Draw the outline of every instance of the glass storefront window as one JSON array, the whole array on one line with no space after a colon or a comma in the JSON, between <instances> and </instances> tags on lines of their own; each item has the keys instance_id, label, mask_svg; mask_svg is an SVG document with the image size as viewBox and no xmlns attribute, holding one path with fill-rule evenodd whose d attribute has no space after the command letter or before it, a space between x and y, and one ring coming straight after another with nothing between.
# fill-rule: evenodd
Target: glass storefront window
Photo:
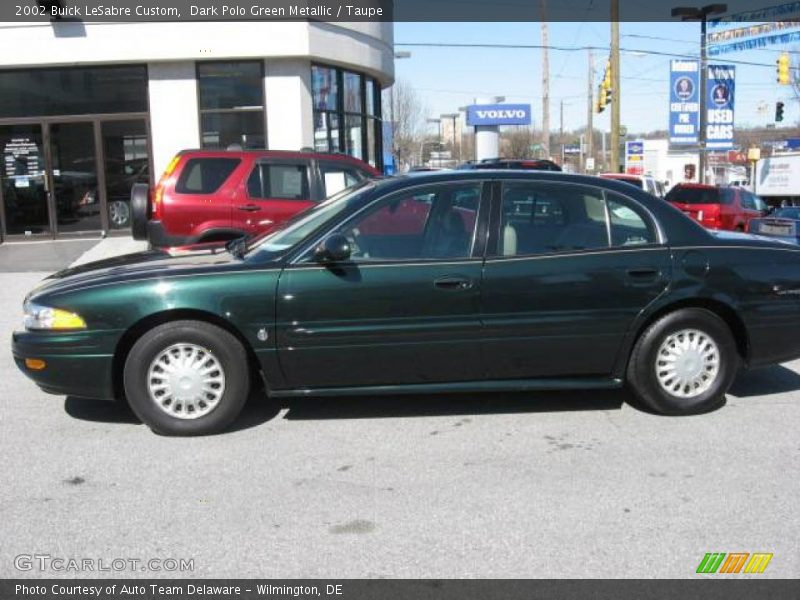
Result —
<instances>
[{"instance_id":1,"label":"glass storefront window","mask_svg":"<svg viewBox=\"0 0 800 600\"><path fill-rule=\"evenodd\" d=\"M314 109L314 148L320 152L344 152L368 162L374 166L379 167L381 162L380 139L376 134L375 128L380 125L379 84L373 79L362 74L314 64L311 70L312 90Z\"/></svg>"},{"instance_id":2,"label":"glass storefront window","mask_svg":"<svg viewBox=\"0 0 800 600\"><path fill-rule=\"evenodd\" d=\"M312 66L312 82L314 110L321 111L338 110L338 88L337 73L336 69L317 66Z\"/></svg>"},{"instance_id":3,"label":"glass storefront window","mask_svg":"<svg viewBox=\"0 0 800 600\"><path fill-rule=\"evenodd\" d=\"M197 67L200 110L263 108L263 68L261 62L247 61L246 62L198 63Z\"/></svg>"},{"instance_id":4,"label":"glass storefront window","mask_svg":"<svg viewBox=\"0 0 800 600\"><path fill-rule=\"evenodd\" d=\"M264 116L262 111L237 111L235 112L217 112L203 113L201 118L202 130L202 147L207 148L211 147L224 148L233 145L238 145L245 149L259 149L265 147L264 124Z\"/></svg>"},{"instance_id":5,"label":"glass storefront window","mask_svg":"<svg viewBox=\"0 0 800 600\"><path fill-rule=\"evenodd\" d=\"M348 113L362 113L361 75L349 72L344 72L344 111Z\"/></svg>"},{"instance_id":6,"label":"glass storefront window","mask_svg":"<svg viewBox=\"0 0 800 600\"><path fill-rule=\"evenodd\" d=\"M105 169L108 222L110 229L125 229L131 226L130 198L131 188L134 183L149 183L149 158L147 138L147 127L143 118L133 120L109 121L102 123L101 128Z\"/></svg>"},{"instance_id":7,"label":"glass storefront window","mask_svg":"<svg viewBox=\"0 0 800 600\"><path fill-rule=\"evenodd\" d=\"M148 79L146 65L128 66L32 69L0 71L0 118L12 118L42 116L148 112Z\"/></svg>"},{"instance_id":8,"label":"glass storefront window","mask_svg":"<svg viewBox=\"0 0 800 600\"><path fill-rule=\"evenodd\" d=\"M25 235L46 234L50 232L44 151L42 130L40 125L18 125L14 126L0 126L0 155L2 159L0 166L0 175L6 233L12 235Z\"/></svg>"},{"instance_id":9,"label":"glass storefront window","mask_svg":"<svg viewBox=\"0 0 800 600\"><path fill-rule=\"evenodd\" d=\"M231 62L218 62L198 63L197 68L199 100L201 117L201 136L203 148L225 148L231 145L238 145L245 149L265 148L263 65L260 61L233 61Z\"/></svg>"},{"instance_id":10,"label":"glass storefront window","mask_svg":"<svg viewBox=\"0 0 800 600\"><path fill-rule=\"evenodd\" d=\"M347 115L345 118L346 134L346 153L357 158L365 158L362 151L362 116Z\"/></svg>"}]
</instances>

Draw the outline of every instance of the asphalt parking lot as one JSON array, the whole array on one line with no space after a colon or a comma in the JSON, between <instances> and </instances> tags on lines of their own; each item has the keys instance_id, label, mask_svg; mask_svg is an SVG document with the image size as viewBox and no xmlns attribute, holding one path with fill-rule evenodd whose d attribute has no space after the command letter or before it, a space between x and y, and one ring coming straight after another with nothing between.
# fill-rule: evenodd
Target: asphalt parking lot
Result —
<instances>
[{"instance_id":1,"label":"asphalt parking lot","mask_svg":"<svg viewBox=\"0 0 800 600\"><path fill-rule=\"evenodd\" d=\"M327 400L306 400L281 406L255 394L233 431L213 437L182 439L159 437L140 424L124 406L43 394L16 369L10 355L10 333L21 324L21 300L46 272L4 272L0 274L0 442L4 462L0 501L0 577L99 576L92 573L17 571L14 558L36 553L68 558L194 559L193 573L119 572L118 576L407 578L411 577L671 577L691 577L706 552L769 552L775 555L762 577L796 577L800 570L800 361L741 375L722 410L701 416L677 418L658 417L630 405L625 392L553 393Z\"/></svg>"}]
</instances>

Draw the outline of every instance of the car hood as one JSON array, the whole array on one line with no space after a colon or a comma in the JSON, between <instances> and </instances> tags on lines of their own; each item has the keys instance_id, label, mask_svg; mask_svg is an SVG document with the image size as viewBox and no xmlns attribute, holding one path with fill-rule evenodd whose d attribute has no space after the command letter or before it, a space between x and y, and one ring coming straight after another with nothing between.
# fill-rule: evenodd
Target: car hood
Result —
<instances>
[{"instance_id":1,"label":"car hood","mask_svg":"<svg viewBox=\"0 0 800 600\"><path fill-rule=\"evenodd\" d=\"M220 270L240 268L247 263L236 258L226 251L223 244L206 244L190 248L170 249L157 249L128 254L71 267L49 276L35 289L28 295L31 299L44 294L57 293L83 287L120 283L136 279L161 278Z\"/></svg>"}]
</instances>

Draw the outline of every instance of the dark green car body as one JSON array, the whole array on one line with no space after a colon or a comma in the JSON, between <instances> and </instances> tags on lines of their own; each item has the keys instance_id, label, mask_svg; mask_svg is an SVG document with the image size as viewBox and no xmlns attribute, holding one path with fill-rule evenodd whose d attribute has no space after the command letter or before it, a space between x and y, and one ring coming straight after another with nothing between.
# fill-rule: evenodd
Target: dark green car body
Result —
<instances>
[{"instance_id":1,"label":"dark green car body","mask_svg":"<svg viewBox=\"0 0 800 600\"><path fill-rule=\"evenodd\" d=\"M26 331L13 333L13 355L20 368L44 390L53 394L109 399L122 397L122 373L128 351L138 338L156 325L181 318L207 321L230 331L243 343L253 367L260 370L269 392L277 396L376 393L614 387L622 385L631 349L642 329L660 315L677 307L694 306L711 309L729 325L745 364L752 366L781 362L800 355L800 248L746 235L724 237L712 235L668 204L624 183L549 172L459 171L396 178L366 185L352 195L343 211L280 253L255 250L240 258L217 246L171 252L149 251L67 269L46 279L27 300L76 313L86 320L87 329L73 332ZM474 237L469 257L458 259L363 261L319 264L311 250L342 223L381 198L423 186L452 182L473 183L481 187ZM621 197L650 221L658 238L643 245L564 250L511 257L499 254L501 193L512 182L578 186ZM44 359L48 368L34 372L24 365L25 358Z\"/></svg>"}]
</instances>

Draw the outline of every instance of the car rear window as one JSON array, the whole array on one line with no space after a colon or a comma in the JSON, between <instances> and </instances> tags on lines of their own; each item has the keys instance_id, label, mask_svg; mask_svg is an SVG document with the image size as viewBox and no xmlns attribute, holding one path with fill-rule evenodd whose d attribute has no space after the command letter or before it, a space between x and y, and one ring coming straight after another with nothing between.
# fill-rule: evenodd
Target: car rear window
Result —
<instances>
[{"instance_id":1,"label":"car rear window","mask_svg":"<svg viewBox=\"0 0 800 600\"><path fill-rule=\"evenodd\" d=\"M675 187L666 195L666 200L670 202L675 202L685 204L720 204L721 200L720 195L720 190L711 188Z\"/></svg>"},{"instance_id":2,"label":"car rear window","mask_svg":"<svg viewBox=\"0 0 800 600\"><path fill-rule=\"evenodd\" d=\"M229 158L195 158L188 161L183 169L176 185L176 193L183 194L214 194L230 176L239 164L241 159Z\"/></svg>"}]
</instances>

